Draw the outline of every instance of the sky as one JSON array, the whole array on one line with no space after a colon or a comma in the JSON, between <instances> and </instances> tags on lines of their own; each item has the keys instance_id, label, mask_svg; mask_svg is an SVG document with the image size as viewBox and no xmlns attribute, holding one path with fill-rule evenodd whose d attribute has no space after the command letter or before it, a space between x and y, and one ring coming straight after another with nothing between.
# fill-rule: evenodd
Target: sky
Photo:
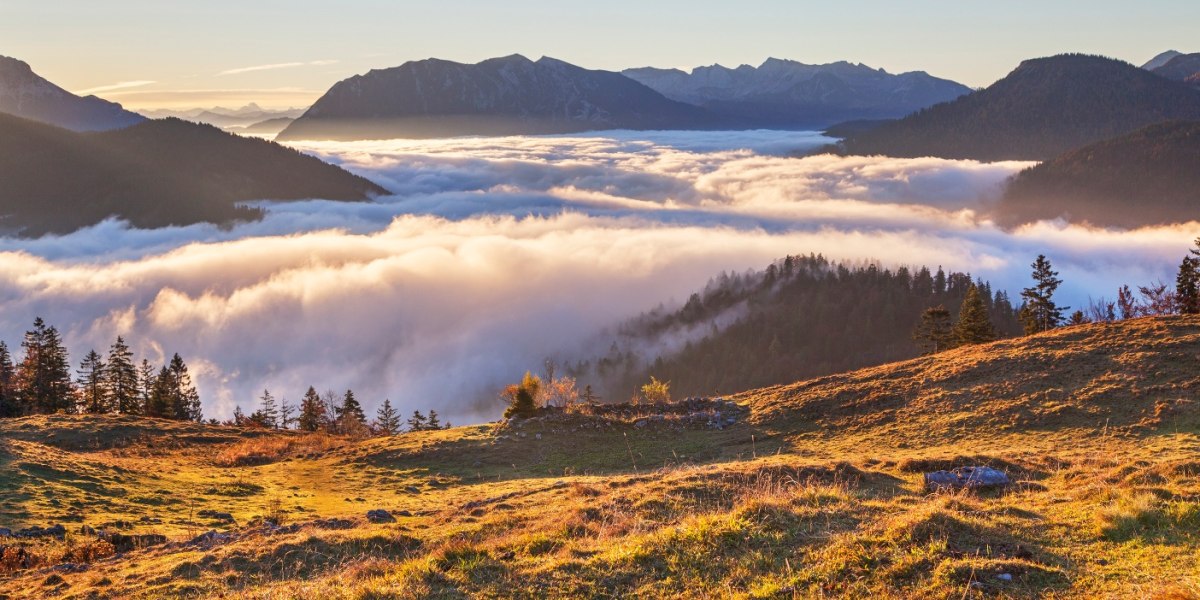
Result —
<instances>
[{"instance_id":1,"label":"sky","mask_svg":"<svg viewBox=\"0 0 1200 600\"><path fill-rule=\"evenodd\" d=\"M368 0L207 0L203 2L164 2L160 0L0 0L0 53L27 61L42 75L72 91L94 93L134 108L231 106L253 101L269 107L307 106L335 82L358 73L430 57L470 62L519 52L533 58L548 55L591 68L616 70L640 66L688 68L712 64L759 64L769 56L816 64L846 59L895 72L922 70L976 87L989 85L1025 59L1065 52L1097 53L1141 64L1163 50L1195 51L1195 24L1200 22L1200 2L1181 0L1008 1L1004 3L924 1L805 2L792 0L746 0L739 2L696 0L608 0L601 2L526 0L414 0L402 1Z\"/></svg>"}]
</instances>

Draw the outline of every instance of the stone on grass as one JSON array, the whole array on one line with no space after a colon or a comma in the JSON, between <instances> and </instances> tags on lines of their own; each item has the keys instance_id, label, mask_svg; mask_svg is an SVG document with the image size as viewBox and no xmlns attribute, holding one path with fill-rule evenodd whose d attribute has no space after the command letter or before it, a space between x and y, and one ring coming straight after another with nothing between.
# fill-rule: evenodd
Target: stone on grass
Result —
<instances>
[{"instance_id":1,"label":"stone on grass","mask_svg":"<svg viewBox=\"0 0 1200 600\"><path fill-rule=\"evenodd\" d=\"M396 521L395 517L389 512L383 509L375 509L367 512L367 518L369 522L376 523L390 523Z\"/></svg>"},{"instance_id":2,"label":"stone on grass","mask_svg":"<svg viewBox=\"0 0 1200 600\"><path fill-rule=\"evenodd\" d=\"M994 468L983 466L959 467L948 471L944 470L924 474L924 481L926 488L931 491L968 489L975 490L1005 487L1011 483L1008 477L1004 472Z\"/></svg>"}]
</instances>

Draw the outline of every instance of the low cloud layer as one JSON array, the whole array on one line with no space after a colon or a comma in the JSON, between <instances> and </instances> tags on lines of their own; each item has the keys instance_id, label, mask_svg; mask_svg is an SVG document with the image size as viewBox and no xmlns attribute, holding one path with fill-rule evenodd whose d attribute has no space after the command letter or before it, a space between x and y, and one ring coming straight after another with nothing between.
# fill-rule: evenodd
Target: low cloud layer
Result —
<instances>
[{"instance_id":1,"label":"low cloud layer","mask_svg":"<svg viewBox=\"0 0 1200 600\"><path fill-rule=\"evenodd\" d=\"M205 225L143 232L111 221L66 237L0 241L0 333L13 347L36 314L64 330L75 361L90 347L105 348L118 333L135 342L135 351L157 361L178 350L196 371L207 415L227 418L236 403L248 409L264 387L295 401L307 386L355 391L370 408L387 397L406 410L435 408L459 422L493 418L500 408L488 401L496 387L552 355L598 353L582 346L599 329L663 302L682 299L719 271L758 268L785 254L820 252L830 257L971 271L1016 294L1026 283L1029 263L1038 252L1050 256L1066 281L1061 295L1069 305L1112 292L1117 285L1167 277L1197 232L1195 225L1123 232L1094 230L1046 222L1005 233L981 216L1004 180L1026 163L979 164L967 161L831 157L787 158L788 153L824 144L819 136L779 132L671 133L306 144L300 147L369 177L396 192L373 203L302 202L269 206L267 219L225 231Z\"/></svg>"}]
</instances>

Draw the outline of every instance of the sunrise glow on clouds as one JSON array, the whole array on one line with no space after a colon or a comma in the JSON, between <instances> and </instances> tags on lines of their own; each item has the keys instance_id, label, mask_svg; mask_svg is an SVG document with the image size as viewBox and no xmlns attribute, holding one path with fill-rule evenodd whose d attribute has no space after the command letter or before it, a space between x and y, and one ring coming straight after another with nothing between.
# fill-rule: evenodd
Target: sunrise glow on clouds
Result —
<instances>
[{"instance_id":1,"label":"sunrise glow on clouds","mask_svg":"<svg viewBox=\"0 0 1200 600\"><path fill-rule=\"evenodd\" d=\"M1076 306L1088 296L1113 295L1116 285L1167 277L1196 234L1195 224L1120 233L1045 222L1008 232L995 227L985 215L1005 179L1029 163L982 164L968 161L818 156L788 159L788 152L815 148L826 141L818 136L781 132L607 133L578 136L300 144L296 146L366 175L396 193L371 203L304 202L272 205L266 219L224 231L211 225L134 231L112 221L64 237L0 241L0 302L4 331L22 332L38 314L64 331L73 353L105 348L118 333L143 344L134 351L157 362L179 351L195 369L207 415L227 418L236 403L248 408L264 387L295 401L309 385L338 390L353 388L369 409L387 397L404 410L435 408L453 420L493 418L500 406L490 402L496 387L550 356L589 356L597 351L584 345L597 331L665 301L680 301L720 271L759 268L786 254L817 252L835 259L880 261L886 265L940 265L984 277L1015 295L1024 284L1033 255L1047 253L1066 280L1063 299Z\"/></svg>"}]
</instances>

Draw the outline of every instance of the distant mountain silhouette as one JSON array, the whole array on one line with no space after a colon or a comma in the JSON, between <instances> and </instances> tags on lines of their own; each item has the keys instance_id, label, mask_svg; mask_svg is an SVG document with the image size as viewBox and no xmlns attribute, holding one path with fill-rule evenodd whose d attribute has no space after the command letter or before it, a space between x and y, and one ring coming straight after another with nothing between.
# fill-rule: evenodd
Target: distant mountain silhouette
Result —
<instances>
[{"instance_id":1,"label":"distant mountain silhouette","mask_svg":"<svg viewBox=\"0 0 1200 600\"><path fill-rule=\"evenodd\" d=\"M210 222L223 224L260 217L260 212L238 205L251 200L295 200L313 198L353 201L386 191L367 180L299 152L267 141L239 137L208 126L172 119L148 121L119 130L93 133L79 133L0 113L0 216L0 228L4 233L28 236L69 232L115 216L143 228Z\"/></svg>"},{"instance_id":2,"label":"distant mountain silhouette","mask_svg":"<svg viewBox=\"0 0 1200 600\"><path fill-rule=\"evenodd\" d=\"M1174 122L1154 125L1136 132L1080 148L1021 172L1010 182L997 211L999 220L1007 225L1064 217L1071 221L1107 226L1132 227L1200 220L1200 122Z\"/></svg>"},{"instance_id":3,"label":"distant mountain silhouette","mask_svg":"<svg viewBox=\"0 0 1200 600\"><path fill-rule=\"evenodd\" d=\"M144 121L146 117L124 110L120 105L93 96L81 97L73 94L37 75L28 64L13 58L0 56L0 112L7 113L77 131L98 131L122 128Z\"/></svg>"},{"instance_id":4,"label":"distant mountain silhouette","mask_svg":"<svg viewBox=\"0 0 1200 600\"><path fill-rule=\"evenodd\" d=\"M722 122L702 108L668 99L653 90L618 73L585 69L545 56L535 62L517 54L470 65L435 59L410 62L398 67L371 71L339 82L281 134L278 139L377 139L395 137L417 138L474 135L551 134L608 129L654 129L713 128Z\"/></svg>"},{"instance_id":5,"label":"distant mountain silhouette","mask_svg":"<svg viewBox=\"0 0 1200 600\"><path fill-rule=\"evenodd\" d=\"M770 58L757 68L745 64L733 69L718 65L696 68L689 73L676 69L639 68L626 70L624 74L656 90L671 99L698 105L745 122L748 126L776 128L822 128L839 122L898 118L925 107L952 100L972 91L966 86L920 72L892 74L860 64L842 62L820 65Z\"/></svg>"},{"instance_id":6,"label":"distant mountain silhouette","mask_svg":"<svg viewBox=\"0 0 1200 600\"><path fill-rule=\"evenodd\" d=\"M1147 70L1153 70L1164 65L1172 59L1183 54L1181 52L1174 50L1168 50L1156 56L1140 67Z\"/></svg>"},{"instance_id":7,"label":"distant mountain silhouette","mask_svg":"<svg viewBox=\"0 0 1200 600\"><path fill-rule=\"evenodd\" d=\"M844 140L840 146L845 153L864 155L877 154L901 157L931 156L985 160L1045 160L1076 147L1169 120L1200 120L1200 92L1184 84L1170 80L1120 61L1095 56L1064 55L1025 61L1009 75L985 89L947 103L941 104Z\"/></svg>"},{"instance_id":8,"label":"distant mountain silhouette","mask_svg":"<svg viewBox=\"0 0 1200 600\"><path fill-rule=\"evenodd\" d=\"M1153 72L1166 78L1191 84L1200 87L1200 53L1193 54L1178 54L1162 65L1152 69Z\"/></svg>"},{"instance_id":9,"label":"distant mountain silhouette","mask_svg":"<svg viewBox=\"0 0 1200 600\"><path fill-rule=\"evenodd\" d=\"M235 126L226 127L225 130L233 133L246 134L263 134L274 135L279 133L294 121L294 118L282 117L278 117L251 124L243 127Z\"/></svg>"}]
</instances>

